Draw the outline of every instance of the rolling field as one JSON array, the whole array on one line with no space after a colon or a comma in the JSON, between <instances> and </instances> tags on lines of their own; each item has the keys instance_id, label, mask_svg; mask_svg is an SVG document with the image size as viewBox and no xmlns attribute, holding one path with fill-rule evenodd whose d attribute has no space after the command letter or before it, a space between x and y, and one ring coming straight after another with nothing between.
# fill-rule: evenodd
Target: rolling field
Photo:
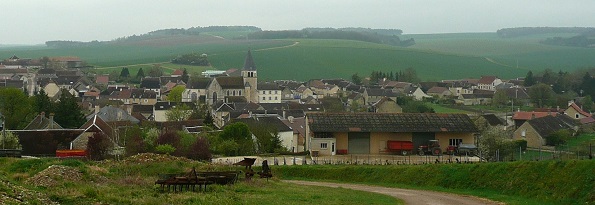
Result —
<instances>
[{"instance_id":1,"label":"rolling field","mask_svg":"<svg viewBox=\"0 0 595 205\"><path fill-rule=\"evenodd\" d=\"M530 36L504 39L493 33L429 34L404 35L402 39L415 37L416 45L407 48L349 40L307 39L261 40L234 40L222 39L241 35L245 33L227 33L223 32L197 36L176 36L136 42L115 43L92 47L66 48L49 48L38 46L0 48L0 58L8 58L14 54L23 58L38 58L44 56L79 56L89 64L97 67L99 73L106 73L128 67L133 75L139 67L149 68L154 64L162 64L167 74L177 68L187 68L193 72L200 72L207 69L223 70L242 67L246 51L252 49L261 80L291 79L298 80L307 80L317 78L341 78L350 79L351 75L357 73L361 76L367 76L374 70L386 72L396 72L410 68L414 68L423 81L447 79L478 78L482 75L496 75L503 79L522 77L531 69L534 73L546 69L571 71L577 69L595 66L595 49L542 45L539 40L554 36L570 36L574 34L558 34ZM166 64L172 57L192 52L208 54L212 67L195 67Z\"/></svg>"}]
</instances>

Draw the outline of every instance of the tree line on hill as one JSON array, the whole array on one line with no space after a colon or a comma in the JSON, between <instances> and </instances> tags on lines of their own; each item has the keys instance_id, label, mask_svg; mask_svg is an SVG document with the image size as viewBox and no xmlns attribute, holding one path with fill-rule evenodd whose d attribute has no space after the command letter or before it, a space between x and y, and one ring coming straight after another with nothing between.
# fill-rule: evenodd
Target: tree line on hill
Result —
<instances>
[{"instance_id":1,"label":"tree line on hill","mask_svg":"<svg viewBox=\"0 0 595 205\"><path fill-rule=\"evenodd\" d=\"M115 42L131 42L151 39L154 38L159 38L164 36L183 35L198 35L202 32L226 32L233 31L252 32L261 31L262 29L252 26L211 26L207 27L192 27L187 29L181 28L162 29L149 32L144 34L128 36L124 37L120 37L110 41L99 41L95 40L87 42L79 41L70 41L62 40L46 41L45 43L47 47L61 48L78 47L97 46Z\"/></svg>"},{"instance_id":2,"label":"tree line on hill","mask_svg":"<svg viewBox=\"0 0 595 205\"><path fill-rule=\"evenodd\" d=\"M504 38L509 38L540 34L552 34L563 33L576 34L576 36L568 37L553 37L545 39L540 41L540 43L550 45L562 46L585 47L595 47L595 28L591 27L521 27L519 28L509 28L499 29L497 32L498 36Z\"/></svg>"},{"instance_id":3,"label":"tree line on hill","mask_svg":"<svg viewBox=\"0 0 595 205\"><path fill-rule=\"evenodd\" d=\"M573 33L580 34L591 33L595 31L595 28L591 27L519 27L517 28L505 28L497 30L496 34L497 33L499 37L506 38L519 37L523 36L540 34L559 33Z\"/></svg>"},{"instance_id":4,"label":"tree line on hill","mask_svg":"<svg viewBox=\"0 0 595 205\"><path fill-rule=\"evenodd\" d=\"M383 29L378 32L374 32L374 29L364 29L346 28L342 29L326 28L316 29L318 28L308 28L300 30L267 31L261 31L248 34L247 38L254 39L284 39L293 38L316 39L334 39L353 40L390 45L407 47L415 44L415 40L412 38L404 40L400 39L397 33L401 33L402 31L395 29ZM392 35L387 35L384 33L392 33Z\"/></svg>"}]
</instances>

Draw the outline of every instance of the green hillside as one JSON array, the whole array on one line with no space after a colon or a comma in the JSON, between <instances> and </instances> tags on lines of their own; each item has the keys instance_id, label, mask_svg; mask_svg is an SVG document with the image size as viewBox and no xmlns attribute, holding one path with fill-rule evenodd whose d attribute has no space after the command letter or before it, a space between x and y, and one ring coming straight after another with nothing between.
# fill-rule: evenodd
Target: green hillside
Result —
<instances>
[{"instance_id":1,"label":"green hillside","mask_svg":"<svg viewBox=\"0 0 595 205\"><path fill-rule=\"evenodd\" d=\"M546 69L571 71L580 68L592 67L595 66L595 49L591 48L585 48L547 45L538 42L551 37L568 37L576 35L569 33L560 33L533 35L511 38L500 38L494 33L465 33L461 34L432 34L406 35L407 38L416 38L416 44L410 48L420 50L471 56L479 56L489 58L494 62L513 67L517 67L517 62L520 69L530 69L534 71L540 71Z\"/></svg>"},{"instance_id":2,"label":"green hillside","mask_svg":"<svg viewBox=\"0 0 595 205\"><path fill-rule=\"evenodd\" d=\"M352 74L357 73L361 76L368 76L372 70L387 72L396 72L410 68L414 68L423 80L434 80L468 78L477 78L483 75L497 75L502 78L524 77L528 70L536 72L546 69L571 71L576 69L595 66L595 49L545 45L538 41L553 36L570 36L574 34L559 34L535 35L511 38L500 38L494 33L429 34L403 35L402 38L415 38L416 44L407 48L349 40L305 39L261 40L230 40L229 38L245 35L237 32L205 32L205 35L188 36L176 35L147 39L140 41L113 42L95 46L64 48L51 48L39 46L0 48L0 58L8 58L14 54L23 58L38 58L44 56L79 56L89 64L98 68L109 67L139 67L138 64L147 67L154 63L163 63L178 55L195 52L208 54L213 69L222 70L241 67L247 50L251 48L259 71L259 78L263 80L285 79L306 80L314 78L335 78L339 77L349 79Z\"/></svg>"}]
</instances>

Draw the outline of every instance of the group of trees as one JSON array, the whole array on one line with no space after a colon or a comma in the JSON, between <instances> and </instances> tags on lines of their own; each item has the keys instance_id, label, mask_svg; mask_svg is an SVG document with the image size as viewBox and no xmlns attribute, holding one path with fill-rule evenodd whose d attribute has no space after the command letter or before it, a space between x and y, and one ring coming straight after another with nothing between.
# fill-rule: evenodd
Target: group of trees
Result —
<instances>
[{"instance_id":1,"label":"group of trees","mask_svg":"<svg viewBox=\"0 0 595 205\"><path fill-rule=\"evenodd\" d=\"M0 91L0 111L5 118L7 129L22 129L37 115L43 112L48 118L51 113L55 113L54 120L64 128L79 128L85 121L85 119L81 109L77 103L77 99L66 90L62 90L58 101L54 102L48 97L46 93L42 90L33 96L30 97L20 89L14 88L2 88Z\"/></svg>"},{"instance_id":2,"label":"group of trees","mask_svg":"<svg viewBox=\"0 0 595 205\"><path fill-rule=\"evenodd\" d=\"M545 69L541 75L535 75L530 70L525 77L524 84L528 89L528 93L532 102L539 107L554 107L558 106L563 107L567 106L567 102L577 97L584 97L580 103L583 104L583 110L590 111L594 110L592 96L595 96L595 78L589 73L594 73L595 69L587 70L579 70L571 73L562 71L555 73L549 69Z\"/></svg>"},{"instance_id":3,"label":"group of trees","mask_svg":"<svg viewBox=\"0 0 595 205\"><path fill-rule=\"evenodd\" d=\"M200 66L210 66L207 55L205 54L192 53L188 54L184 54L172 59L170 63L179 64L189 65Z\"/></svg>"},{"instance_id":4,"label":"group of trees","mask_svg":"<svg viewBox=\"0 0 595 205\"><path fill-rule=\"evenodd\" d=\"M237 122L225 126L222 132L210 135L208 139L211 145L211 148L214 153L230 156L252 155L258 153L282 153L287 151L282 146L276 128L265 124L258 124L249 127L247 124L241 122ZM252 135L254 135L254 140L252 136Z\"/></svg>"},{"instance_id":5,"label":"group of trees","mask_svg":"<svg viewBox=\"0 0 595 205\"><path fill-rule=\"evenodd\" d=\"M118 83L130 83L139 84L144 77L159 77L164 75L164 73L161 67L161 65L157 64L154 65L148 69L147 74L143 68L139 68L133 76L129 68L125 67L121 68L119 72L115 70L110 73L109 74L109 79ZM185 73L187 77L186 76L186 83L189 77L187 73Z\"/></svg>"},{"instance_id":6,"label":"group of trees","mask_svg":"<svg viewBox=\"0 0 595 205\"><path fill-rule=\"evenodd\" d=\"M517 37L529 35L543 34L554 33L579 33L577 34L585 33L594 32L595 28L589 27L520 27L516 28L505 28L497 30L498 36L506 38L511 37Z\"/></svg>"},{"instance_id":7,"label":"group of trees","mask_svg":"<svg viewBox=\"0 0 595 205\"><path fill-rule=\"evenodd\" d=\"M204 160L208 161L212 158L212 154L218 154L228 156L239 156L252 155L258 153L265 153L284 152L286 151L281 145L277 130L267 125L260 125L249 127L244 123L238 122L227 125L221 132L214 132L209 126L205 127L202 133L195 135L180 131L175 132L169 131L162 132L150 124L146 124L142 126L135 126L127 129L124 137L120 139L125 148L126 154L131 155L148 152L174 155L197 160ZM105 151L100 151L108 149L105 136L94 136L89 140L94 142L91 148L90 154L96 159L101 159L105 157Z\"/></svg>"},{"instance_id":8,"label":"group of trees","mask_svg":"<svg viewBox=\"0 0 595 205\"><path fill-rule=\"evenodd\" d=\"M146 125L144 126L134 126L126 130L125 134L120 143L124 145L126 153L128 156L140 153L152 153L169 154L175 156L186 157L191 159L209 161L212 157L208 139L203 135L210 134L205 131L206 134L198 135L198 136L181 131L174 132L170 131L161 132L158 129L151 125ZM96 143L92 146L99 146L99 150L103 150L107 148L104 143ZM102 136L93 136L101 139L92 139L95 141L102 142ZM99 156L103 156L98 150Z\"/></svg>"},{"instance_id":9,"label":"group of trees","mask_svg":"<svg viewBox=\"0 0 595 205\"><path fill-rule=\"evenodd\" d=\"M415 69L411 68L408 68L403 71L399 70L398 72L394 72L372 71L369 77L369 84L377 84L382 80L386 80L403 82L418 83L421 81L417 74ZM352 82L358 85L362 85L364 83L364 79L356 73L351 76Z\"/></svg>"}]
</instances>

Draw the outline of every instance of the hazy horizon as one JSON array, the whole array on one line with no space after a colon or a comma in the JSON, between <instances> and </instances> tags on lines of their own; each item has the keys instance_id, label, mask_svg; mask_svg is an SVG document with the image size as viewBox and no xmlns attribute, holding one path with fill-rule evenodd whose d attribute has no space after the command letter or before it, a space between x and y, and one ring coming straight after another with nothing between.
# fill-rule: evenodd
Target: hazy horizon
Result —
<instances>
[{"instance_id":1,"label":"hazy horizon","mask_svg":"<svg viewBox=\"0 0 595 205\"><path fill-rule=\"evenodd\" d=\"M554 0L545 2L536 0L518 1L511 0L493 1L460 0L446 1L421 0L417 1L392 0L366 1L346 0L279 2L263 0L243 1L226 0L210 1L183 0L179 1L156 1L150 2L134 0L129 1L101 0L78 1L62 0L46 1L41 0L15 1L6 5L0 13L1 22L0 45L34 45L54 40L91 41L106 41L122 37L142 34L159 29L241 25L258 27L264 30L292 30L310 27L330 27L334 28L351 27L394 29L400 29L406 34L463 33L494 32L498 29L517 27L593 27L595 1L580 0L568 1Z\"/></svg>"}]
</instances>

